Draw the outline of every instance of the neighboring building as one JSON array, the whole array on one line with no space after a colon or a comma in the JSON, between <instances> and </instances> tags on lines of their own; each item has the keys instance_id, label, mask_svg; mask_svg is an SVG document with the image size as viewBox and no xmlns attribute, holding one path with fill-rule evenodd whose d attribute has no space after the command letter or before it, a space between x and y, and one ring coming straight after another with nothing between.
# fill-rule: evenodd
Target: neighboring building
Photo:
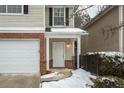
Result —
<instances>
[{"instance_id":1,"label":"neighboring building","mask_svg":"<svg viewBox=\"0 0 124 93\"><path fill-rule=\"evenodd\" d=\"M89 35L85 37L82 37L82 54L88 52L92 52L109 51L118 51L123 52L124 47L123 46L123 26L119 26L124 22L124 14L123 10L124 10L123 6L110 6L108 7L103 11L95 17L87 24L82 28L87 31L88 31Z\"/></svg>"},{"instance_id":2,"label":"neighboring building","mask_svg":"<svg viewBox=\"0 0 124 93\"><path fill-rule=\"evenodd\" d=\"M81 35L87 35L86 31L84 31L78 28L74 28L74 17L70 18L71 15L73 11L74 6L69 6L65 5L61 6L56 6L30 5L0 5L0 73L38 73L45 74L47 70L51 67L58 67L73 68L72 56L77 56L77 67L79 67L79 56L81 52L81 46L80 48L81 42Z\"/></svg>"}]
</instances>

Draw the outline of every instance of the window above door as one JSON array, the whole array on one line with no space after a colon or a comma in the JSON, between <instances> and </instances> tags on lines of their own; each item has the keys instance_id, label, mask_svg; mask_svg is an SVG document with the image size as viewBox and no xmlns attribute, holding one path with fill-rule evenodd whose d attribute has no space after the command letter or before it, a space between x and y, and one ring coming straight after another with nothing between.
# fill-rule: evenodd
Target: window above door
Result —
<instances>
[{"instance_id":1,"label":"window above door","mask_svg":"<svg viewBox=\"0 0 124 93\"><path fill-rule=\"evenodd\" d=\"M64 26L65 22L65 8L53 8L53 25L56 26Z\"/></svg>"},{"instance_id":2,"label":"window above door","mask_svg":"<svg viewBox=\"0 0 124 93\"><path fill-rule=\"evenodd\" d=\"M56 27L62 27L69 26L69 8L67 7L63 7L59 6L61 7L55 6L53 7L49 7L49 26Z\"/></svg>"}]
</instances>

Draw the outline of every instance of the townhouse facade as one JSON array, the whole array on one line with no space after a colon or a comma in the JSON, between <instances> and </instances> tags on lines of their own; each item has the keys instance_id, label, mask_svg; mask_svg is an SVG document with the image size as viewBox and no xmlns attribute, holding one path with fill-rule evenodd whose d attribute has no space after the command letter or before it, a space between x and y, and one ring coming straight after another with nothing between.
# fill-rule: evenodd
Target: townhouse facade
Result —
<instances>
[{"instance_id":1,"label":"townhouse facade","mask_svg":"<svg viewBox=\"0 0 124 93\"><path fill-rule=\"evenodd\" d=\"M73 14L74 6L70 5L71 6L63 5L32 5L0 5L0 73L38 73L45 74L51 68L73 68L74 64L72 61L72 56L77 56L77 61L76 65L78 69L79 67L79 56L81 53L81 36L83 35L87 35L87 32L78 28L74 28L74 18Z\"/></svg>"}]
</instances>

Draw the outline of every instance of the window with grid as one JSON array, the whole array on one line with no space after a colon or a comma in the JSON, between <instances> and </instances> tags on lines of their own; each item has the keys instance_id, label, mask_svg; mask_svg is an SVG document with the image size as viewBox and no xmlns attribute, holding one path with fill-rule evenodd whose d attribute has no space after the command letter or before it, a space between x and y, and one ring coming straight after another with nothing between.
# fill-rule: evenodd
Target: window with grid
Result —
<instances>
[{"instance_id":1,"label":"window with grid","mask_svg":"<svg viewBox=\"0 0 124 93\"><path fill-rule=\"evenodd\" d=\"M54 8L54 26L56 26L61 25L59 26L64 25L64 8Z\"/></svg>"},{"instance_id":2,"label":"window with grid","mask_svg":"<svg viewBox=\"0 0 124 93\"><path fill-rule=\"evenodd\" d=\"M22 6L20 5L0 5L0 13L22 13Z\"/></svg>"}]
</instances>

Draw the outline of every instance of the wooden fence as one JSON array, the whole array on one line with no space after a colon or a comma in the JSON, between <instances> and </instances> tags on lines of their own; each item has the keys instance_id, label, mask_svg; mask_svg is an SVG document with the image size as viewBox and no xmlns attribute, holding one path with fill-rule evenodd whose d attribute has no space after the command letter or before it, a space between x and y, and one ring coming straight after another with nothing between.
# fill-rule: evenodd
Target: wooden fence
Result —
<instances>
[{"instance_id":1,"label":"wooden fence","mask_svg":"<svg viewBox=\"0 0 124 93\"><path fill-rule=\"evenodd\" d=\"M73 68L74 69L78 68L77 67L77 56L72 56Z\"/></svg>"},{"instance_id":2,"label":"wooden fence","mask_svg":"<svg viewBox=\"0 0 124 93\"><path fill-rule=\"evenodd\" d=\"M100 64L99 60L100 62L100 58L99 54L94 54L96 55L80 55L80 67L86 69L84 70L90 71L90 72L95 74L99 74L99 64L100 66L99 62Z\"/></svg>"}]
</instances>

